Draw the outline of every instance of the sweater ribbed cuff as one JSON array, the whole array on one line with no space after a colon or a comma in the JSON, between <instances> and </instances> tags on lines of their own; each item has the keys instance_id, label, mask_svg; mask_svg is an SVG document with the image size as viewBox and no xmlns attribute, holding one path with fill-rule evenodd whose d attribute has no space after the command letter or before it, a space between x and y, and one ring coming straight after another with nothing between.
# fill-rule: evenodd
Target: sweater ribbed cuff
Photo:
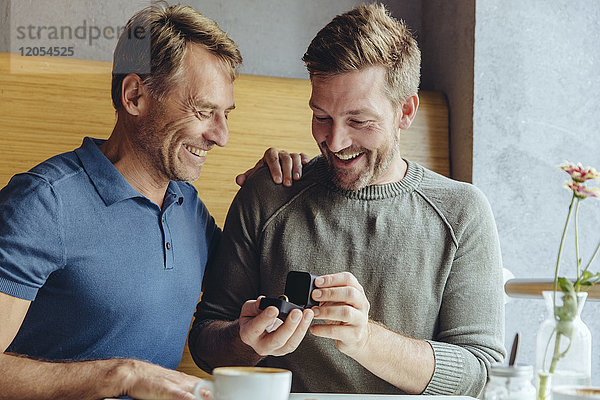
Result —
<instances>
[{"instance_id":1,"label":"sweater ribbed cuff","mask_svg":"<svg viewBox=\"0 0 600 400\"><path fill-rule=\"evenodd\" d=\"M435 367L433 376L425 390L422 394L427 395L451 395L456 393L462 380L462 375L464 368L465 361L459 349L452 345L441 342L428 341L433 348L435 360Z\"/></svg>"}]
</instances>

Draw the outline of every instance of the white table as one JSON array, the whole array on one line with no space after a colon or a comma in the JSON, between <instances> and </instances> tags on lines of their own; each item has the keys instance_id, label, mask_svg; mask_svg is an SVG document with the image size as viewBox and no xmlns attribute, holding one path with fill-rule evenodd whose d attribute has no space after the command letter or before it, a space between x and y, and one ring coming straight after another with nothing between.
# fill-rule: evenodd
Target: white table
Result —
<instances>
[{"instance_id":1,"label":"white table","mask_svg":"<svg viewBox=\"0 0 600 400\"><path fill-rule=\"evenodd\" d=\"M292 393L289 398L289 400L361 400L410 400L408 399L417 400L473 400L474 398L466 396L434 396L412 395L379 395L357 394L331 394L309 393Z\"/></svg>"},{"instance_id":2,"label":"white table","mask_svg":"<svg viewBox=\"0 0 600 400\"><path fill-rule=\"evenodd\" d=\"M312 393L291 393L289 399L290 400L411 400L475 400L474 398L466 396L433 396L411 395L392 395L346 394L334 394ZM103 400L119 400L117 399L107 398Z\"/></svg>"}]
</instances>

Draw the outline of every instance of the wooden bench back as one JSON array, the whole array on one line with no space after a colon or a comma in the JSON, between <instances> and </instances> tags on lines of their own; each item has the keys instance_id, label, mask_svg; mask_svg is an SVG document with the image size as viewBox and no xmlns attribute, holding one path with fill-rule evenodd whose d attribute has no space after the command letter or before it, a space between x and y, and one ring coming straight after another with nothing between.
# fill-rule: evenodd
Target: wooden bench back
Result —
<instances>
[{"instance_id":1,"label":"wooden bench back","mask_svg":"<svg viewBox=\"0 0 600 400\"><path fill-rule=\"evenodd\" d=\"M116 120L110 94L111 64L106 62L47 57L22 57L14 54L0 53L0 187L5 186L14 174L25 171L52 156L79 147L84 136L108 138ZM209 153L201 177L195 184L202 199L219 225L223 224L227 210L238 188L234 181L235 176L251 167L262 155L265 149L270 146L315 155L319 152L310 131L311 113L308 104L311 84L307 80L240 75L235 84L235 97L236 109L230 116L230 140L225 148L216 148ZM446 176L450 172L448 113L445 97L439 92L420 92L421 105L412 127L401 136L402 155ZM186 351L179 369L201 376Z\"/></svg>"}]
</instances>

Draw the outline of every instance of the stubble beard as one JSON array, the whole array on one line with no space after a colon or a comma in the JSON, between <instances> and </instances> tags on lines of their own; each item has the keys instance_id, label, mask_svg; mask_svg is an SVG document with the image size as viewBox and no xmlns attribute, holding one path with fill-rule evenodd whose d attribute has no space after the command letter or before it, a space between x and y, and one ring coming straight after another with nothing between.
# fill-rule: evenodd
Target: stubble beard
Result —
<instances>
[{"instance_id":1,"label":"stubble beard","mask_svg":"<svg viewBox=\"0 0 600 400\"><path fill-rule=\"evenodd\" d=\"M351 191L358 190L368 185L371 180L372 172L372 166L370 161L372 156L372 152L368 150L362 149L363 155L367 162L368 171L358 172L336 167L332 158L336 156L330 153L326 154L326 158L328 163L329 172L333 183L340 189Z\"/></svg>"},{"instance_id":2,"label":"stubble beard","mask_svg":"<svg viewBox=\"0 0 600 400\"><path fill-rule=\"evenodd\" d=\"M339 188L344 190L353 191L359 190L373 184L380 177L385 173L399 152L399 135L394 135L392 141L385 152L378 151L375 157L374 151L363 149L351 150L354 152L364 152L363 156L366 160L366 168L362 171L358 172L339 169L334 166L334 161L330 158L335 156L329 151L325 142L321 144L322 151L328 163L329 172L333 183ZM357 174L355 178L349 182L347 177Z\"/></svg>"},{"instance_id":3,"label":"stubble beard","mask_svg":"<svg viewBox=\"0 0 600 400\"><path fill-rule=\"evenodd\" d=\"M136 141L135 145L141 149L141 159L147 169L151 171L157 171L166 181L182 181L191 182L198 179L199 173L192 176L181 168L177 168L177 148L172 144L172 139L175 135L176 129L172 126L173 122L163 124L167 117L160 105L153 105L149 114L139 125L136 134Z\"/></svg>"}]
</instances>

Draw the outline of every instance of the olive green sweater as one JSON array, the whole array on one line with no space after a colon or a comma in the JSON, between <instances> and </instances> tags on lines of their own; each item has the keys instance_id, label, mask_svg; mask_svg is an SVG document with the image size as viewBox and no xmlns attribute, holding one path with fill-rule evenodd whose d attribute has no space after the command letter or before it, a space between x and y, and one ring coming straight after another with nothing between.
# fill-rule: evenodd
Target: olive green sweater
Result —
<instances>
[{"instance_id":1,"label":"olive green sweater","mask_svg":"<svg viewBox=\"0 0 600 400\"><path fill-rule=\"evenodd\" d=\"M273 184L267 169L262 169L250 178L237 195L229 211L220 245L207 270L204 283L205 290L190 337L192 344L203 326L213 320L236 320L243 302L261 295L276 297L283 293L287 271L295 270L324 275L347 270L355 275L363 287L371 306L369 317L392 330L411 337L428 340L435 353L435 372L424 394L448 394L478 396L484 388L490 363L501 361L504 356L504 314L500 250L495 223L487 200L475 186L447 179L409 160L407 174L400 182L367 187L357 191L345 191L338 188L329 180L326 162L318 156L304 170L304 177L290 188ZM375 376L351 358L338 351L333 341L307 334L301 345L292 353L282 357L268 357L259 364L290 369L293 373L293 392L403 393L399 389ZM202 362L202 354L193 354L200 367L211 368Z\"/></svg>"}]
</instances>

